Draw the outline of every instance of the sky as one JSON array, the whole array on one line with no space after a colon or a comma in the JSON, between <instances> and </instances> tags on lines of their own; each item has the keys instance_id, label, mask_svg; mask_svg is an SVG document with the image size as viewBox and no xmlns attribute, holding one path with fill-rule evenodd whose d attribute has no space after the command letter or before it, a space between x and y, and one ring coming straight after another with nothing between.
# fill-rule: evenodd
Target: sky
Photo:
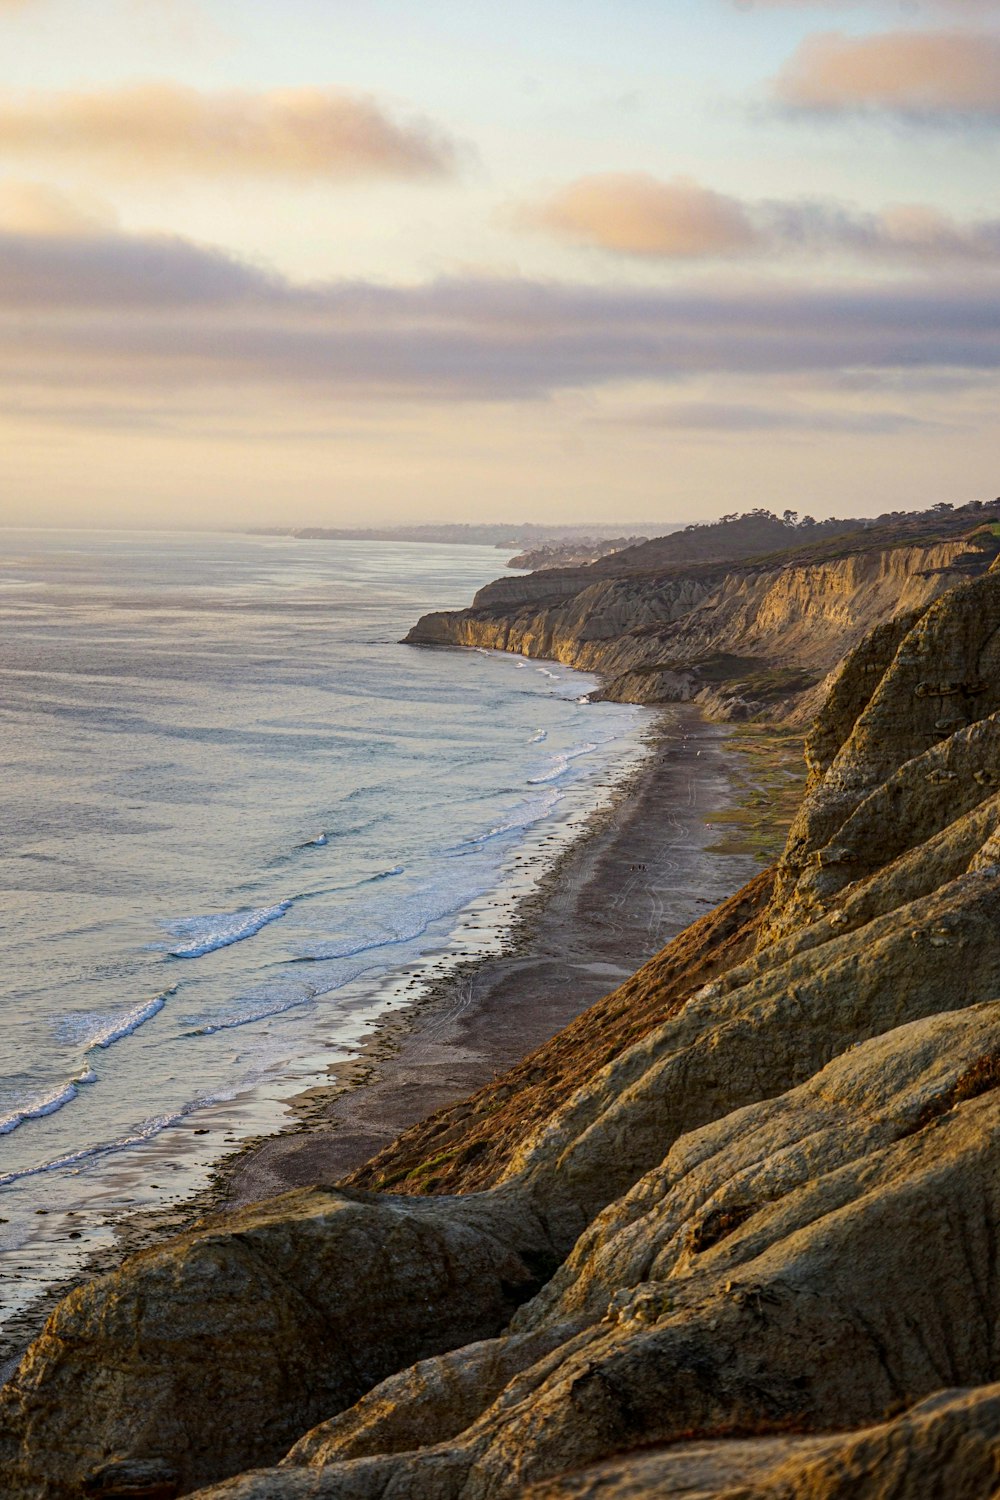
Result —
<instances>
[{"instance_id":1,"label":"sky","mask_svg":"<svg viewBox=\"0 0 1000 1500\"><path fill-rule=\"evenodd\" d=\"M0 0L0 523L33 526L332 526L499 519L681 524L759 505L825 517L993 498L1000 490L996 415L1000 390L1000 0L506 0L101 0Z\"/></svg>"}]
</instances>

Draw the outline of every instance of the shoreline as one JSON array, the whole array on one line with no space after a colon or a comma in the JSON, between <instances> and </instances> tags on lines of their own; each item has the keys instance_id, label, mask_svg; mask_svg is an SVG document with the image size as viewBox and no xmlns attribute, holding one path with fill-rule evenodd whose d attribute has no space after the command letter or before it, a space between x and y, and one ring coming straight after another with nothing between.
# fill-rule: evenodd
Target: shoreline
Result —
<instances>
[{"instance_id":1,"label":"shoreline","mask_svg":"<svg viewBox=\"0 0 1000 1500\"><path fill-rule=\"evenodd\" d=\"M168 1206L131 1210L113 1222L113 1244L94 1250L70 1277L55 1281L12 1318L0 1337L0 1382L7 1377L57 1301L69 1291L116 1267L128 1255L179 1233L203 1219L321 1181L332 1184L359 1167L414 1123L473 1092L514 1064L614 988L686 926L726 898L761 867L751 855L713 851L719 831L707 817L737 802L729 726L711 723L690 705L672 705L658 713L642 759L613 788L608 800L583 816L579 829L510 910L485 912L493 898L478 902L451 942L474 948L477 927L501 929L501 946L463 958L438 949L421 978L409 970L385 977L380 992L396 991L403 1004L382 1010L352 1057L327 1065L325 1081L283 1098L289 1123L265 1134L250 1134L212 1166L206 1185ZM526 862L545 857L537 850Z\"/></svg>"},{"instance_id":2,"label":"shoreline","mask_svg":"<svg viewBox=\"0 0 1000 1500\"><path fill-rule=\"evenodd\" d=\"M732 729L703 719L698 710L679 704L663 711L650 731L648 755L615 788L609 803L588 815L579 833L516 904L501 951L461 960L437 980L431 979L407 1007L380 1020L356 1058L330 1067L331 1081L288 1100L296 1122L279 1133L251 1141L219 1163L207 1194L209 1210L226 1212L320 1180L332 1184L363 1164L415 1122L468 1095L503 1072L616 987L680 931L735 891L761 867L752 855L713 851L718 831L706 816L734 805L736 797L727 745Z\"/></svg>"}]
</instances>

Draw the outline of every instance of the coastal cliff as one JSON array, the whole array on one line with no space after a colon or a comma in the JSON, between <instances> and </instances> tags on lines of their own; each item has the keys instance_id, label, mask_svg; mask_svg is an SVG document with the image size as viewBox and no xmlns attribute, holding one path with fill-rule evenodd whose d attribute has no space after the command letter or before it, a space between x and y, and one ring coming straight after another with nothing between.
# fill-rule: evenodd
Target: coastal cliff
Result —
<instances>
[{"instance_id":1,"label":"coastal cliff","mask_svg":"<svg viewBox=\"0 0 1000 1500\"><path fill-rule=\"evenodd\" d=\"M75 1292L59 1306L0 1397L0 1482L11 1500L199 1496L204 1500L349 1500L702 1495L703 1500L920 1500L931 1495L990 1500L1000 1476L1000 815L1000 571L990 570L922 601L871 631L844 660L807 741L808 789L778 865L682 935L570 1028L478 1094L418 1125L345 1184L324 1183L200 1224ZM799 629L792 583L781 596L762 590L752 628ZM863 576L874 594L888 576L882 565Z\"/></svg>"},{"instance_id":2,"label":"coastal cliff","mask_svg":"<svg viewBox=\"0 0 1000 1500\"><path fill-rule=\"evenodd\" d=\"M997 537L982 525L982 507L952 514L944 528L939 514L926 516L924 525L880 526L818 543L801 544L769 557L676 560L670 551L683 552L684 532L635 548L587 567L548 570L517 579L501 579L480 590L467 610L425 615L405 638L410 644L472 646L552 659L603 678L597 697L644 704L695 700L721 720L761 715L805 722L821 701L828 675L869 630L901 613L923 607L965 577L985 572L997 552Z\"/></svg>"}]
</instances>

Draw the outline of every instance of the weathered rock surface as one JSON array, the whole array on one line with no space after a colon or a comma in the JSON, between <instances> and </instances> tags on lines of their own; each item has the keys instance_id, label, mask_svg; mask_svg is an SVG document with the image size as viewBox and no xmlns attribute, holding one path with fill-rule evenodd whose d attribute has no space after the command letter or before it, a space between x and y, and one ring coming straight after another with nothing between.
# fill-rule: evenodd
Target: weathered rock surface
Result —
<instances>
[{"instance_id":1,"label":"weathered rock surface","mask_svg":"<svg viewBox=\"0 0 1000 1500\"><path fill-rule=\"evenodd\" d=\"M844 724L844 740L834 753L829 714L821 730L822 750L814 742L806 752L817 766L828 760L792 828L779 872L769 936L822 909L822 894L849 883L903 849L921 842L1000 786L995 746L996 712L1000 705L1000 591L995 571L951 591L922 613L900 638L890 661L854 720ZM849 659L843 674L848 684L864 671L865 661Z\"/></svg>"},{"instance_id":2,"label":"weathered rock surface","mask_svg":"<svg viewBox=\"0 0 1000 1500\"><path fill-rule=\"evenodd\" d=\"M965 1378L987 1379L996 1357L999 1307L969 1271L987 1253L1000 1187L992 1167L1000 1131L1000 1003L901 1029L839 1059L802 1089L684 1138L659 1168L596 1221L552 1286L520 1312L507 1338L449 1355L387 1381L346 1414L303 1438L277 1473L235 1482L218 1492L249 1500L269 1494L379 1495L405 1471L397 1450L416 1430L423 1433L413 1492L445 1497L503 1495L618 1449L681 1437L693 1430L825 1427L867 1420L899 1401ZM469 1414L477 1387L481 1413L457 1438L446 1427ZM536 1340L546 1331L563 1344L539 1358ZM898 1286L907 1285L906 1309L899 1306Z\"/></svg>"},{"instance_id":3,"label":"weathered rock surface","mask_svg":"<svg viewBox=\"0 0 1000 1500\"><path fill-rule=\"evenodd\" d=\"M740 718L757 710L815 711L819 683L875 626L926 606L970 573L982 573L990 564L995 542L980 535L923 545L894 546L877 532L867 547L855 539L848 555L813 561L793 555L770 564L693 563L656 572L625 572L630 556L638 567L646 549L639 548L589 568L554 570L486 585L466 611L425 615L406 638L414 644L475 646L555 659L583 670L601 673L605 682L597 696L632 702L699 701L716 717ZM621 570L618 576L600 571L611 563Z\"/></svg>"},{"instance_id":4,"label":"weathered rock surface","mask_svg":"<svg viewBox=\"0 0 1000 1500\"><path fill-rule=\"evenodd\" d=\"M515 1239L527 1230L520 1254L513 1246L502 1203L476 1200L414 1200L319 1189L294 1193L203 1227L161 1248L138 1253L121 1272L97 1280L63 1300L2 1397L2 1494L72 1495L94 1486L107 1466L124 1457L167 1467L183 1489L251 1462L277 1460L310 1421L349 1405L383 1376L419 1358L496 1332L559 1259L536 1222L518 1212Z\"/></svg>"},{"instance_id":5,"label":"weathered rock surface","mask_svg":"<svg viewBox=\"0 0 1000 1500\"><path fill-rule=\"evenodd\" d=\"M11 1500L77 1495L142 1462L205 1499L485 1500L521 1494L655 1496L990 1500L998 1486L1000 1331L1000 574L988 574L882 628L848 660L810 742L811 786L776 875L694 929L509 1078L405 1139L371 1166L371 1180L387 1182L424 1150L453 1152L448 1196L388 1196L324 1187L274 1200L143 1254L62 1304L0 1400L0 1475ZM491 1110L499 1122L495 1151L487 1140ZM481 1148L462 1156L464 1128Z\"/></svg>"},{"instance_id":6,"label":"weathered rock surface","mask_svg":"<svg viewBox=\"0 0 1000 1500\"><path fill-rule=\"evenodd\" d=\"M920 1403L893 1422L847 1435L732 1440L680 1445L601 1464L579 1474L529 1487L523 1494L533 1500L638 1500L653 1496L691 1500L982 1500L1000 1487L1000 1386L989 1386L976 1391L944 1391Z\"/></svg>"}]
</instances>

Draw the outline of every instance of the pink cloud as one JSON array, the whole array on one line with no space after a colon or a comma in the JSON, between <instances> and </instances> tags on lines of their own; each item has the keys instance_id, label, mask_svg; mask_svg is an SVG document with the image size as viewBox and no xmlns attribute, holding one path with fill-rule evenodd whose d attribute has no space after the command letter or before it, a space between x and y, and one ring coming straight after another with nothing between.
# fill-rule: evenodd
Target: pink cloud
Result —
<instances>
[{"instance_id":1,"label":"pink cloud","mask_svg":"<svg viewBox=\"0 0 1000 1500\"><path fill-rule=\"evenodd\" d=\"M731 255L752 248L756 234L740 201L713 191L684 176L664 181L646 173L606 173L582 177L552 193L547 199L518 211L517 222L584 244L635 256L681 259Z\"/></svg>"},{"instance_id":2,"label":"pink cloud","mask_svg":"<svg viewBox=\"0 0 1000 1500\"><path fill-rule=\"evenodd\" d=\"M647 174L609 173L579 178L515 214L515 223L560 237L573 243L621 255L669 261L755 256L838 255L920 264L954 261L994 263L1000 255L1000 220L959 221L926 205L895 205L874 213L827 201L803 199L753 202L720 193L687 178L661 180Z\"/></svg>"},{"instance_id":3,"label":"pink cloud","mask_svg":"<svg viewBox=\"0 0 1000 1500\"><path fill-rule=\"evenodd\" d=\"M43 183L7 179L0 181L0 232L35 236L82 236L107 233L116 227L117 219L113 210L107 205L89 196L69 194Z\"/></svg>"},{"instance_id":4,"label":"pink cloud","mask_svg":"<svg viewBox=\"0 0 1000 1500\"><path fill-rule=\"evenodd\" d=\"M198 175L263 175L309 177L415 177L441 175L454 169L455 146L428 121L396 121L372 98L329 89L304 88L254 92L242 90L208 93L167 81L104 91L0 96L0 150L52 158L88 159L125 173L164 172Z\"/></svg>"},{"instance_id":5,"label":"pink cloud","mask_svg":"<svg viewBox=\"0 0 1000 1500\"><path fill-rule=\"evenodd\" d=\"M793 109L840 112L872 110L926 118L977 118L1000 122L1000 36L952 32L898 32L859 37L830 33L808 38L796 51L773 83L775 99Z\"/></svg>"}]
</instances>

